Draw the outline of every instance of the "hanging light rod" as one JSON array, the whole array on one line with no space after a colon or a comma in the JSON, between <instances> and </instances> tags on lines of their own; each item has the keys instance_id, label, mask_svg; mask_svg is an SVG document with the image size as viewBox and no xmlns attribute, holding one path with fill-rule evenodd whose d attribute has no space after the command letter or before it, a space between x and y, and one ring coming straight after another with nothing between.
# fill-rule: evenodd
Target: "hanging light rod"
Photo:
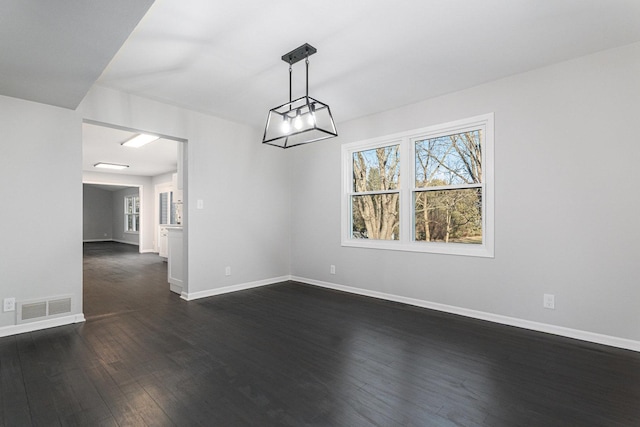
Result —
<instances>
[{"instance_id":1,"label":"hanging light rod","mask_svg":"<svg viewBox=\"0 0 640 427\"><path fill-rule=\"evenodd\" d=\"M309 96L309 57L317 52L317 49L306 43L282 56L282 60L289 64L289 102L273 108L269 112L262 143L283 148L288 148L337 136L337 130L328 104L322 102ZM305 59L306 71L306 91L304 96L293 100L292 95L292 65L302 60Z\"/></svg>"}]
</instances>

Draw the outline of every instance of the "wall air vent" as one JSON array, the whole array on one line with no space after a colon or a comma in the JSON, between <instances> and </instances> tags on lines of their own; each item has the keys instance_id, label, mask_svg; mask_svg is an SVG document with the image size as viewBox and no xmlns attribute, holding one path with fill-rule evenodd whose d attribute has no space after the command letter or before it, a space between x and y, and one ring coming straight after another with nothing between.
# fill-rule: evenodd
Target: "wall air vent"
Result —
<instances>
[{"instance_id":1,"label":"wall air vent","mask_svg":"<svg viewBox=\"0 0 640 427\"><path fill-rule=\"evenodd\" d=\"M48 315L51 316L61 314L66 314L71 313L71 297L53 300L48 301Z\"/></svg>"},{"instance_id":2,"label":"wall air vent","mask_svg":"<svg viewBox=\"0 0 640 427\"><path fill-rule=\"evenodd\" d=\"M17 307L17 324L35 321L39 321L71 314L72 310L72 296L59 296L45 299L28 301L18 302Z\"/></svg>"},{"instance_id":3,"label":"wall air vent","mask_svg":"<svg viewBox=\"0 0 640 427\"><path fill-rule=\"evenodd\" d=\"M22 309L19 317L22 321L35 319L47 316L47 304L45 300L41 302L37 302L24 304L20 304Z\"/></svg>"}]
</instances>

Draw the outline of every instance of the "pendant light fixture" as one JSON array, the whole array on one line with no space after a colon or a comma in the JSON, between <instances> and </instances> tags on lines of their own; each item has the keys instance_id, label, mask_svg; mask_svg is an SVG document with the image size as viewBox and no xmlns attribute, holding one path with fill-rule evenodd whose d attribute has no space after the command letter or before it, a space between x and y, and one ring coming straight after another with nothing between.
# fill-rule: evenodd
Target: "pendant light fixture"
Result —
<instances>
[{"instance_id":1,"label":"pendant light fixture","mask_svg":"<svg viewBox=\"0 0 640 427\"><path fill-rule=\"evenodd\" d=\"M288 148L337 136L337 130L329 106L309 96L309 85L308 81L309 73L309 57L318 51L312 45L305 44L282 56L282 60L289 64L289 102L270 110L268 116L263 138L263 143L283 148ZM303 59L305 59L306 67L306 95L292 101L292 65Z\"/></svg>"}]
</instances>

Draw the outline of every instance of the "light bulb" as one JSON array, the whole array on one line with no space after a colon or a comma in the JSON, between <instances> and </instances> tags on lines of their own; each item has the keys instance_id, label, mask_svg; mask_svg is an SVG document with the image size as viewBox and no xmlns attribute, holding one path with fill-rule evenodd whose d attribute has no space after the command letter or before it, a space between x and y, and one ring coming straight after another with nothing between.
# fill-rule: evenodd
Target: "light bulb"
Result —
<instances>
[{"instance_id":1,"label":"light bulb","mask_svg":"<svg viewBox=\"0 0 640 427\"><path fill-rule=\"evenodd\" d=\"M291 130L291 126L289 120L285 117L283 120L281 127L282 132L286 134L288 134Z\"/></svg>"},{"instance_id":2,"label":"light bulb","mask_svg":"<svg viewBox=\"0 0 640 427\"><path fill-rule=\"evenodd\" d=\"M314 127L315 127L316 123L315 114L315 103L311 103L308 107L309 108L308 119L307 117L308 125Z\"/></svg>"},{"instance_id":3,"label":"light bulb","mask_svg":"<svg viewBox=\"0 0 640 427\"><path fill-rule=\"evenodd\" d=\"M303 122L299 114L298 114L294 120L293 125L296 130L300 130L303 126Z\"/></svg>"}]
</instances>

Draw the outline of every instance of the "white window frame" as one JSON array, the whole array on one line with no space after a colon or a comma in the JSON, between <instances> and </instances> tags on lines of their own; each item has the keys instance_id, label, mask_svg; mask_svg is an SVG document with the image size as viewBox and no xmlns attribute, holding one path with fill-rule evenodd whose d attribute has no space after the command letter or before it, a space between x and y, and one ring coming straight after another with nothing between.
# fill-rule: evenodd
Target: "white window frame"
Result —
<instances>
[{"instance_id":1,"label":"white window frame","mask_svg":"<svg viewBox=\"0 0 640 427\"><path fill-rule=\"evenodd\" d=\"M138 199L138 206L140 206L140 199L139 195L131 194L133 195L125 195L123 200L124 202L124 232L128 234L139 234L139 229L133 230L128 230L128 218L130 215L134 217L138 216L138 221L132 221L132 224L140 224L140 212L135 213L135 208L133 213L129 214L127 211L127 200L132 199L133 206L135 207L135 203L135 199Z\"/></svg>"},{"instance_id":2,"label":"white window frame","mask_svg":"<svg viewBox=\"0 0 640 427\"><path fill-rule=\"evenodd\" d=\"M342 190L341 213L341 246L350 247L432 253L494 258L494 113L482 115L377 138L350 143L342 146ZM459 133L481 128L483 137L482 144L482 159L483 177L481 186L482 190L482 244L432 242L414 241L414 231L413 196L415 189L415 142L434 137ZM353 190L353 153L400 143L400 183L399 187L400 197L400 239L396 241L352 238L352 228L351 196L355 194Z\"/></svg>"}]
</instances>

